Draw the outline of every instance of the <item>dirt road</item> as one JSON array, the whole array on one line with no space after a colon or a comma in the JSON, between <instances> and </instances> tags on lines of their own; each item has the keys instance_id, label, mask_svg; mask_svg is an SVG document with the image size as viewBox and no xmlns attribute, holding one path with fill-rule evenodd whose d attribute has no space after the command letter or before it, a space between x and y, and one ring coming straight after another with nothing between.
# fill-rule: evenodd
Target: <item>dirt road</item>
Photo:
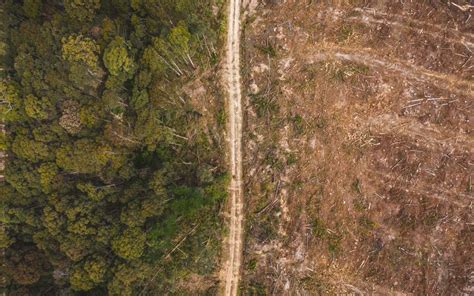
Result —
<instances>
[{"instance_id":1,"label":"dirt road","mask_svg":"<svg viewBox=\"0 0 474 296\"><path fill-rule=\"evenodd\" d=\"M241 4L240 0L229 0L228 28L226 66L226 78L228 86L228 105L229 123L228 128L230 149L230 164L232 177L229 189L230 197L230 219L229 232L224 252L225 261L222 272L222 288L224 295L237 295L242 252L242 235L243 207L242 184L242 146L241 142L242 136L242 117L240 75L240 12Z\"/></svg>"}]
</instances>

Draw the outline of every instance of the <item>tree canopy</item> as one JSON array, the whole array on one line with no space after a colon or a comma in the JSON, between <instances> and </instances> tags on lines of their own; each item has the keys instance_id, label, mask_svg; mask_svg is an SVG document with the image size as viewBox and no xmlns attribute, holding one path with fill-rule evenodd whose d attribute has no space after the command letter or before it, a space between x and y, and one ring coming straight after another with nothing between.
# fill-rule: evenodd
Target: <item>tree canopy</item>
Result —
<instances>
[{"instance_id":1,"label":"tree canopy","mask_svg":"<svg viewBox=\"0 0 474 296\"><path fill-rule=\"evenodd\" d=\"M218 212L225 195L227 178L217 133L219 127L212 117L202 120L186 89L204 72L215 65L214 48L219 41L220 15L212 12L212 8L223 8L223 1L159 0L4 0L0 5L1 19L5 32L0 33L0 55L4 66L0 73L0 120L6 131L0 135L0 150L6 151L4 180L0 180L0 195L4 214L1 218L0 247L5 248L5 263L1 268L5 277L2 291L9 295L137 295L144 291L151 294L180 293L173 281L185 274L193 273L210 274L218 261L211 256L217 247L221 228ZM212 92L216 101L221 96Z\"/></svg>"}]
</instances>

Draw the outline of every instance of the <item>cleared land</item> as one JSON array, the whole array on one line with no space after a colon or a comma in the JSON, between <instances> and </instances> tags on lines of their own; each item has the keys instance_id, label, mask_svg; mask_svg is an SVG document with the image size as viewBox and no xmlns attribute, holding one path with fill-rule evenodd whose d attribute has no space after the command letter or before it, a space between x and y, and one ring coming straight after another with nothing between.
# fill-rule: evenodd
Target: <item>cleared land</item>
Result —
<instances>
[{"instance_id":1,"label":"cleared land","mask_svg":"<svg viewBox=\"0 0 474 296\"><path fill-rule=\"evenodd\" d=\"M474 231L472 182L474 159L474 142L472 123L474 96L473 64L474 30L471 7L460 2L456 5L440 1L337 1L331 5L313 1L268 1L259 5L246 24L244 41L245 55L245 108L244 171L248 211L244 252L244 272L241 290L244 295L331 295L345 293L383 295L438 295L474 293Z\"/></svg>"}]
</instances>

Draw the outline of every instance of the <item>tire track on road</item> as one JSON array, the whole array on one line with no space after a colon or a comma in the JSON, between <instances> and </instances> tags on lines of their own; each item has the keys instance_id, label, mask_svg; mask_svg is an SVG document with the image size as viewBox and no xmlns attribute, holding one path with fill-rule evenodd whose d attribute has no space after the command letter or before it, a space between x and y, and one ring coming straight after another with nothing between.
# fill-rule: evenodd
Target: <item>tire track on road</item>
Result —
<instances>
[{"instance_id":1,"label":"tire track on road","mask_svg":"<svg viewBox=\"0 0 474 296\"><path fill-rule=\"evenodd\" d=\"M365 15L372 15L372 16L392 19L392 23L393 22L400 24L405 22L406 23L416 25L420 29L424 28L425 30L429 31L434 34L438 34L447 33L459 39L460 41L465 40L472 45L474 40L474 34L467 32L463 32L447 26L448 25L442 26L434 23L422 21L422 20L412 18L405 15L393 14L381 12L375 9L371 8L355 8L354 11L361 13Z\"/></svg>"},{"instance_id":2,"label":"tire track on road","mask_svg":"<svg viewBox=\"0 0 474 296\"><path fill-rule=\"evenodd\" d=\"M470 36L462 33L458 33L461 37L454 38L447 36L446 32L450 33L453 33L447 30L447 28L445 32L440 30L432 31L423 28L406 25L397 21L390 20L384 19L378 19L374 18L371 14L363 12L365 13L361 16L355 16L347 18L348 22L349 21L361 22L365 24L382 24L403 29L407 30L411 30L420 34L428 35L434 38L447 41L453 43L457 43L462 44L470 48L474 48L474 43L468 39ZM360 10L356 10L356 11L360 12Z\"/></svg>"},{"instance_id":3,"label":"tire track on road","mask_svg":"<svg viewBox=\"0 0 474 296\"><path fill-rule=\"evenodd\" d=\"M322 47L317 53L313 55L309 62L312 63L329 59L354 62L400 74L402 76L419 82L430 83L438 87L452 92L470 96L474 96L474 82L468 80L460 79L453 75L432 71L416 65L410 64L400 60L384 57L380 57L376 54L375 50L362 48L356 49L344 47L328 46L330 47Z\"/></svg>"}]
</instances>

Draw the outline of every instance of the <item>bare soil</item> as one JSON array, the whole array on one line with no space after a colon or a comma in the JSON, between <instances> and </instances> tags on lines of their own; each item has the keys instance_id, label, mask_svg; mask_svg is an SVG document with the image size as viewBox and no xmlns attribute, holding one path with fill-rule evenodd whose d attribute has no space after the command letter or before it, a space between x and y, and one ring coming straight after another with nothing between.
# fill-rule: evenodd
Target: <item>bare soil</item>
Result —
<instances>
[{"instance_id":1,"label":"bare soil","mask_svg":"<svg viewBox=\"0 0 474 296\"><path fill-rule=\"evenodd\" d=\"M245 95L244 175L247 218L243 277L240 290L243 295L334 295L339 294L404 295L472 295L474 291L474 228L472 179L474 174L474 136L472 128L474 97L474 22L471 17L473 10L467 1L434 1L262 1L247 19L243 36Z\"/></svg>"},{"instance_id":2,"label":"bare soil","mask_svg":"<svg viewBox=\"0 0 474 296\"><path fill-rule=\"evenodd\" d=\"M242 124L243 120L242 115L241 90L240 61L241 0L230 0L228 5L228 16L226 54L226 69L224 77L228 92L227 109L229 117L228 124L229 162L231 177L229 189L229 223L228 221L229 232L224 243L223 257L222 259L223 263L221 273L221 294L227 296L235 296L238 294L242 257L243 233L243 220L244 216L243 205L242 176Z\"/></svg>"}]
</instances>

